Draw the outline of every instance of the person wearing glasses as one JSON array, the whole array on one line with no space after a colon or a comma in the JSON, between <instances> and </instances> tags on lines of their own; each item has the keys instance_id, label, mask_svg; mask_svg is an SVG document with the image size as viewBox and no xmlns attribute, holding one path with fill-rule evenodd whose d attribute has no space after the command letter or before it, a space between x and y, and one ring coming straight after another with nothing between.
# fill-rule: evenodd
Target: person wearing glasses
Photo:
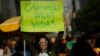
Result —
<instances>
[{"instance_id":1,"label":"person wearing glasses","mask_svg":"<svg viewBox=\"0 0 100 56\"><path fill-rule=\"evenodd\" d=\"M49 40L45 35L41 35L37 37L37 46L38 44L37 49L39 52L40 53L36 56L56 56L54 51L52 51L54 50L49 47L51 47L50 44Z\"/></svg>"}]
</instances>

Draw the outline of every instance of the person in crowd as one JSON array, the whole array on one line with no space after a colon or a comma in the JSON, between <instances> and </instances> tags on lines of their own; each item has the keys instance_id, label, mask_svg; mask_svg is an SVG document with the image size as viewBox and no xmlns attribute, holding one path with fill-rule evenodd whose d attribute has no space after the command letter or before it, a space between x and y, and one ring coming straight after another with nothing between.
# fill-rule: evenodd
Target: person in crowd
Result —
<instances>
[{"instance_id":1,"label":"person in crowd","mask_svg":"<svg viewBox=\"0 0 100 56\"><path fill-rule=\"evenodd\" d=\"M70 37L69 37L66 44L68 50L70 51L71 50L74 43L75 43L74 38Z\"/></svg>"},{"instance_id":2,"label":"person in crowd","mask_svg":"<svg viewBox=\"0 0 100 56\"><path fill-rule=\"evenodd\" d=\"M5 44L4 52L4 56L11 56L12 54L10 47L11 49L11 39L8 39Z\"/></svg>"},{"instance_id":3,"label":"person in crowd","mask_svg":"<svg viewBox=\"0 0 100 56\"><path fill-rule=\"evenodd\" d=\"M24 56L24 52L23 40L20 40L17 45L15 49L16 49L17 52L14 54L13 55L13 56L17 54L23 56ZM25 46L26 51L25 52L26 52L26 56L31 56L31 54L28 47L27 46L27 42Z\"/></svg>"},{"instance_id":4,"label":"person in crowd","mask_svg":"<svg viewBox=\"0 0 100 56\"><path fill-rule=\"evenodd\" d=\"M11 40L11 50L12 54L15 54L17 52L15 48L16 46L16 40Z\"/></svg>"},{"instance_id":5,"label":"person in crowd","mask_svg":"<svg viewBox=\"0 0 100 56\"><path fill-rule=\"evenodd\" d=\"M3 47L3 43L4 42L0 41L0 56L3 56L4 48Z\"/></svg>"},{"instance_id":6,"label":"person in crowd","mask_svg":"<svg viewBox=\"0 0 100 56\"><path fill-rule=\"evenodd\" d=\"M54 51L57 55L57 46L56 41L56 37L52 36L50 38L51 47Z\"/></svg>"},{"instance_id":7,"label":"person in crowd","mask_svg":"<svg viewBox=\"0 0 100 56\"><path fill-rule=\"evenodd\" d=\"M66 48L66 52L67 56L69 56L72 49L73 45L76 41L76 38L72 37L68 37L67 35L67 39Z\"/></svg>"},{"instance_id":8,"label":"person in crowd","mask_svg":"<svg viewBox=\"0 0 100 56\"><path fill-rule=\"evenodd\" d=\"M85 33L81 39L76 42L72 48L70 56L96 56L96 54L93 50L95 39L94 35L95 36L97 36L93 33L95 32L87 31L89 32L85 32Z\"/></svg>"},{"instance_id":9,"label":"person in crowd","mask_svg":"<svg viewBox=\"0 0 100 56\"><path fill-rule=\"evenodd\" d=\"M39 55L38 53L37 56L56 56L54 52L50 47L51 47L50 44L49 39L44 35L39 35L41 36L37 36L37 41L36 41L38 45L37 48L38 46L37 50L39 51Z\"/></svg>"},{"instance_id":10,"label":"person in crowd","mask_svg":"<svg viewBox=\"0 0 100 56\"><path fill-rule=\"evenodd\" d=\"M97 56L100 56L100 35L98 35L98 37L96 39L94 51L96 52Z\"/></svg>"}]
</instances>

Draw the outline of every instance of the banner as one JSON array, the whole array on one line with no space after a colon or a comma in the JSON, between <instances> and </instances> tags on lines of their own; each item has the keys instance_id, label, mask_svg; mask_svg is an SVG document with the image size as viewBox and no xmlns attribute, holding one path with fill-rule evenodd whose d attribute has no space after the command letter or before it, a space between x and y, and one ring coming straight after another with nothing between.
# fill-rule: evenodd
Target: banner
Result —
<instances>
[{"instance_id":1,"label":"banner","mask_svg":"<svg viewBox=\"0 0 100 56\"><path fill-rule=\"evenodd\" d=\"M20 5L21 9L21 31L24 32L53 32L64 31L63 15L63 2L59 1L21 1Z\"/></svg>"}]
</instances>

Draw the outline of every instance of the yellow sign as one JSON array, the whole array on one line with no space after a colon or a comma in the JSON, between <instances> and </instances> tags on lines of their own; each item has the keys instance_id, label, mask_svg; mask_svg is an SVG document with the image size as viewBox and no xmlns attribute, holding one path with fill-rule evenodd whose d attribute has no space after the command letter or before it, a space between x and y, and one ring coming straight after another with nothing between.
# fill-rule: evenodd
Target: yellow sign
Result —
<instances>
[{"instance_id":1,"label":"yellow sign","mask_svg":"<svg viewBox=\"0 0 100 56\"><path fill-rule=\"evenodd\" d=\"M24 32L51 32L64 31L63 15L63 2L59 1L21 1L21 31Z\"/></svg>"}]
</instances>

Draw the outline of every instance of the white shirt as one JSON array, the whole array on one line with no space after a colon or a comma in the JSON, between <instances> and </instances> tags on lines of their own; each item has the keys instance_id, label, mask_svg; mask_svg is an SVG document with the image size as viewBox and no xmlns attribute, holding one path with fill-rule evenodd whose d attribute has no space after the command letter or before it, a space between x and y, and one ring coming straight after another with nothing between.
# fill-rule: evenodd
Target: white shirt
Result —
<instances>
[{"instance_id":1,"label":"white shirt","mask_svg":"<svg viewBox=\"0 0 100 56\"><path fill-rule=\"evenodd\" d=\"M48 53L40 53L39 56L49 56Z\"/></svg>"}]
</instances>

